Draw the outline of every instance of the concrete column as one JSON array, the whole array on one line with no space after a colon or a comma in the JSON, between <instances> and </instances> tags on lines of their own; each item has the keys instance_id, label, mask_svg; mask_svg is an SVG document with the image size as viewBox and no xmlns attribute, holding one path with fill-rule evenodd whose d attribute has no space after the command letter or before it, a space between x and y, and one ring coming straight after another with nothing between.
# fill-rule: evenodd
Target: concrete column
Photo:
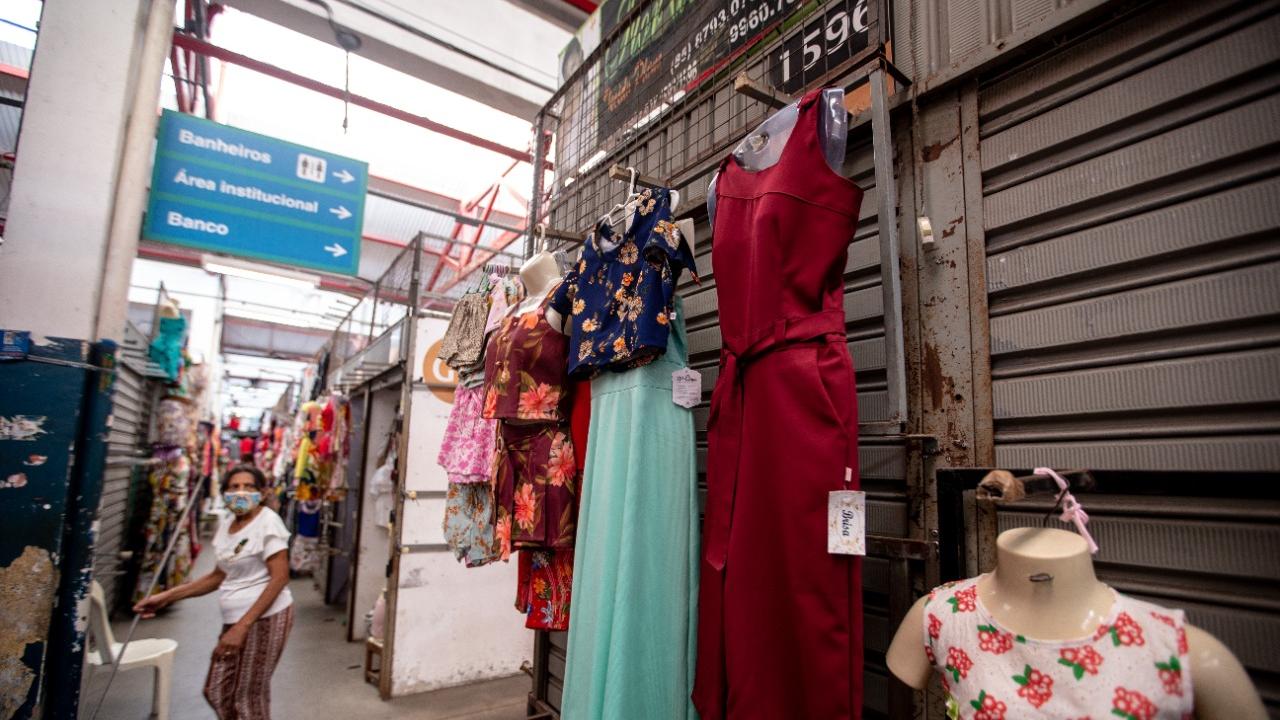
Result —
<instances>
[{"instance_id":1,"label":"concrete column","mask_svg":"<svg viewBox=\"0 0 1280 720\"><path fill-rule=\"evenodd\" d=\"M29 329L37 335L97 340L121 338L127 306L127 290L144 208L164 58L169 48L175 3L164 0L112 0L108 2L45 2L26 98L4 242L0 247L0 328Z\"/></svg>"}]
</instances>

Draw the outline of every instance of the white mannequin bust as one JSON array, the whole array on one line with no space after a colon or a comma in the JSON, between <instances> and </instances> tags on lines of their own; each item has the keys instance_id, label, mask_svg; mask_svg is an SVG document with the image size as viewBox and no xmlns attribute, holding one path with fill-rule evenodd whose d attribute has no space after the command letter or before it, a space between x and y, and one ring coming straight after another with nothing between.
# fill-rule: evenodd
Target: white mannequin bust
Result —
<instances>
[{"instance_id":1,"label":"white mannequin bust","mask_svg":"<svg viewBox=\"0 0 1280 720\"><path fill-rule=\"evenodd\" d=\"M1074 532L1049 528L1021 528L1004 531L997 539L997 568L977 582L978 595L984 607L1002 626L1027 637L1045 640L1063 640L1091 633L1106 619L1115 600L1114 591L1096 578L1087 542ZM1196 718L1202 720L1265 720L1266 712L1257 692L1239 661L1221 642L1203 630L1186 624ZM911 688L924 689L933 671L921 639L926 597L921 597L908 612L894 638L885 658L890 671Z\"/></svg>"},{"instance_id":2,"label":"white mannequin bust","mask_svg":"<svg viewBox=\"0 0 1280 720\"><path fill-rule=\"evenodd\" d=\"M526 290L526 298L507 312L513 315L518 316L537 308L560 280L559 266L553 255L545 250L541 250L525 262L519 270L520 279ZM548 324L559 333L563 334L564 319L558 311L548 306L545 314Z\"/></svg>"}]
</instances>

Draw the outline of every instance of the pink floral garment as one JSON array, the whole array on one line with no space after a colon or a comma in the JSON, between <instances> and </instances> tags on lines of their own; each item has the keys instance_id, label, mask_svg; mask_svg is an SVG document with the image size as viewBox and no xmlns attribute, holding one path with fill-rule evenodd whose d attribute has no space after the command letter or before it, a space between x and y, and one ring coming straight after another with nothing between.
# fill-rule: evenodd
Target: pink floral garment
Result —
<instances>
[{"instance_id":1,"label":"pink floral garment","mask_svg":"<svg viewBox=\"0 0 1280 720\"><path fill-rule=\"evenodd\" d=\"M1183 611L1170 610L1117 593L1109 618L1090 636L1068 641L1046 641L1020 636L1001 627L982 605L977 592L977 577L933 589L925 606L923 634L926 653L940 676L947 694L948 717L981 720L1107 718L1129 720L1180 720L1193 718L1193 703Z\"/></svg>"},{"instance_id":2,"label":"pink floral garment","mask_svg":"<svg viewBox=\"0 0 1280 720\"><path fill-rule=\"evenodd\" d=\"M451 483L489 482L495 446L496 422L482 418L481 414L484 392L482 387L470 388L458 387L455 391L454 402L446 427L437 460L439 465L444 468Z\"/></svg>"}]
</instances>

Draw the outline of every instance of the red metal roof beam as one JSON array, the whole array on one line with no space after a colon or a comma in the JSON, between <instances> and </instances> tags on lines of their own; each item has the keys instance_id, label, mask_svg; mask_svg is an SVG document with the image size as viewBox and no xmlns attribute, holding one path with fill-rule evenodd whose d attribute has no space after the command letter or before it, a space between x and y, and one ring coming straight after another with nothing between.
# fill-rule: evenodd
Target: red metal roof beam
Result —
<instances>
[{"instance_id":1,"label":"red metal roof beam","mask_svg":"<svg viewBox=\"0 0 1280 720\"><path fill-rule=\"evenodd\" d=\"M0 75L7 76L23 80L29 80L29 72L25 69L16 66L0 63Z\"/></svg>"},{"instance_id":2,"label":"red metal roof beam","mask_svg":"<svg viewBox=\"0 0 1280 720\"><path fill-rule=\"evenodd\" d=\"M353 104L420 127L523 162L532 162L532 154L466 132L354 93L346 93L343 89L325 84L278 67L220 47L183 33L175 31L173 41L175 46L226 62L244 67L336 99L345 100ZM547 170L554 169L553 163L543 160Z\"/></svg>"}]
</instances>

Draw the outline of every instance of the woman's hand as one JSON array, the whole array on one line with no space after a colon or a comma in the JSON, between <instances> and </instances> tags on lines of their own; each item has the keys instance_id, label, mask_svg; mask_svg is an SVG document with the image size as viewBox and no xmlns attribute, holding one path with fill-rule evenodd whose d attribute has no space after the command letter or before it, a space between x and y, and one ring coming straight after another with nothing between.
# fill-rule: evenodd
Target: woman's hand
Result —
<instances>
[{"instance_id":1,"label":"woman's hand","mask_svg":"<svg viewBox=\"0 0 1280 720\"><path fill-rule=\"evenodd\" d=\"M227 630L221 637L215 651L215 655L234 655L239 653L244 644L247 633L247 628L238 623Z\"/></svg>"},{"instance_id":2,"label":"woman's hand","mask_svg":"<svg viewBox=\"0 0 1280 720\"><path fill-rule=\"evenodd\" d=\"M145 619L155 617L157 612L173 602L167 590L145 598L137 603L133 607L133 611Z\"/></svg>"}]
</instances>

